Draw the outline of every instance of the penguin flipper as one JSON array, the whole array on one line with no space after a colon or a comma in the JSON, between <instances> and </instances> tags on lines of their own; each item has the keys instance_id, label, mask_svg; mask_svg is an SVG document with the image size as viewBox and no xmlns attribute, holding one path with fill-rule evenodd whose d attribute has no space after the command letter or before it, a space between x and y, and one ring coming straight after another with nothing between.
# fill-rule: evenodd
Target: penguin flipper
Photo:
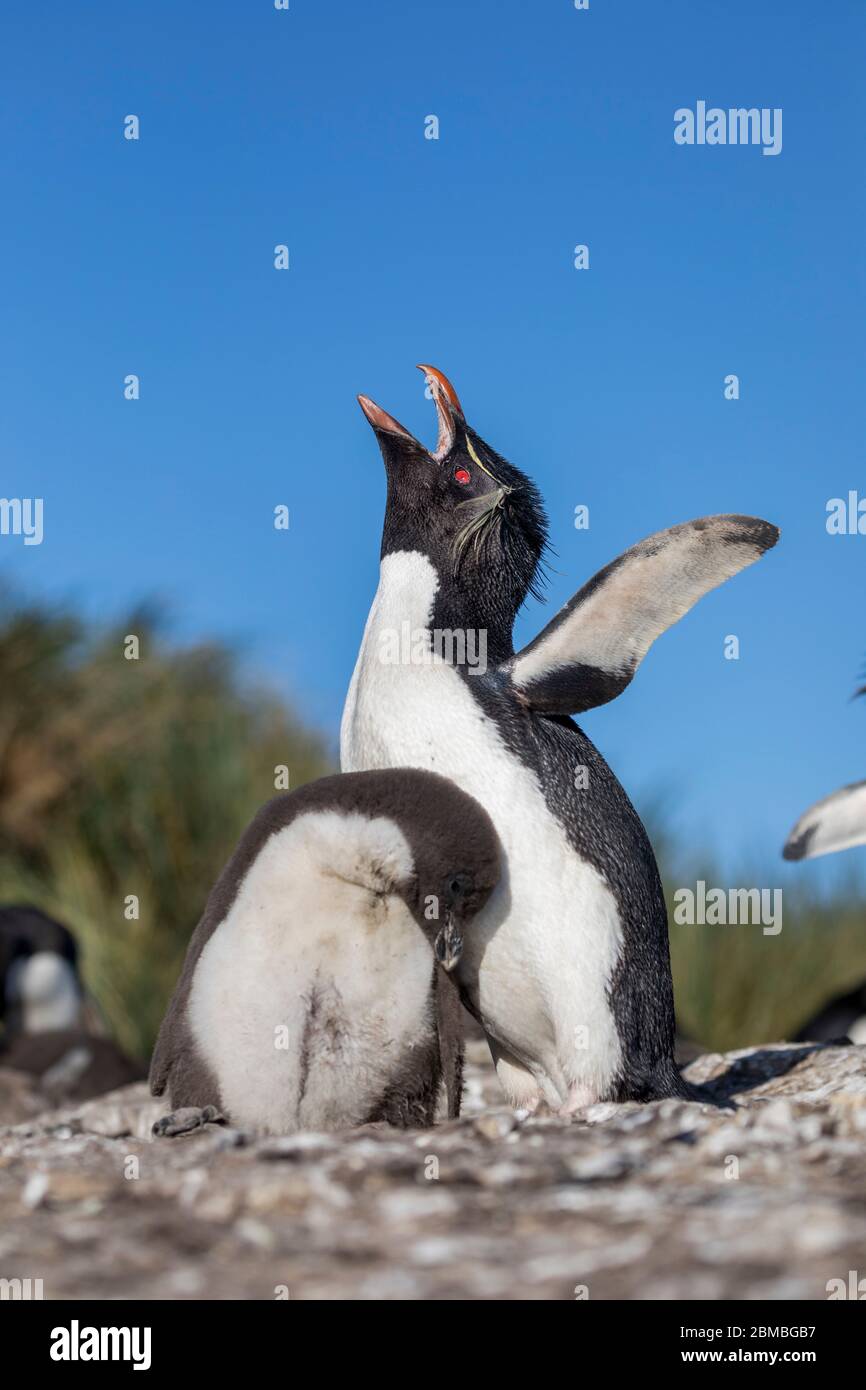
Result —
<instances>
[{"instance_id":1,"label":"penguin flipper","mask_svg":"<svg viewBox=\"0 0 866 1390\"><path fill-rule=\"evenodd\" d=\"M699 518L651 535L624 552L585 584L533 641L508 662L505 669L521 702L542 714L559 715L575 714L606 703L622 693L654 640L682 617L700 597L760 558L778 540L778 528L758 518L733 514Z\"/></svg>"},{"instance_id":2,"label":"penguin flipper","mask_svg":"<svg viewBox=\"0 0 866 1390\"><path fill-rule=\"evenodd\" d=\"M154 1096L162 1096L167 1088L174 1060L173 1035L174 1037L173 1001L159 1031L150 1063L148 1079L150 1092Z\"/></svg>"},{"instance_id":3,"label":"penguin flipper","mask_svg":"<svg viewBox=\"0 0 866 1390\"><path fill-rule=\"evenodd\" d=\"M790 833L783 849L783 857L787 860L798 860L816 857L866 843L866 780L842 788L816 803L802 815Z\"/></svg>"}]
</instances>

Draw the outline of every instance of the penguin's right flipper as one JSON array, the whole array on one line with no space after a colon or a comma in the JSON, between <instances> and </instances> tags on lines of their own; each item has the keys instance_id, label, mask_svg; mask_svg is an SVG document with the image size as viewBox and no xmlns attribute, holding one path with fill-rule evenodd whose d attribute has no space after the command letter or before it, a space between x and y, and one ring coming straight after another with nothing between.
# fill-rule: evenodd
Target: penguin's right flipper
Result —
<instances>
[{"instance_id":1,"label":"penguin's right flipper","mask_svg":"<svg viewBox=\"0 0 866 1390\"><path fill-rule=\"evenodd\" d=\"M188 987L183 977L171 1001L158 1035L150 1065L149 1082L151 1094L160 1097L167 1094L174 1113L183 1110L214 1111L217 1115L223 1107L216 1080L190 1035L186 1013Z\"/></svg>"},{"instance_id":2,"label":"penguin's right flipper","mask_svg":"<svg viewBox=\"0 0 866 1390\"><path fill-rule=\"evenodd\" d=\"M783 849L783 857L787 860L798 860L816 857L866 843L866 781L844 787L816 803L802 815L790 833Z\"/></svg>"},{"instance_id":3,"label":"penguin's right flipper","mask_svg":"<svg viewBox=\"0 0 866 1390\"><path fill-rule=\"evenodd\" d=\"M639 541L590 579L531 643L508 662L506 670L520 701L540 714L572 715L606 703L622 693L654 640L682 617L700 597L760 558L778 540L778 528L758 518L735 515L717 515L683 523Z\"/></svg>"}]
</instances>

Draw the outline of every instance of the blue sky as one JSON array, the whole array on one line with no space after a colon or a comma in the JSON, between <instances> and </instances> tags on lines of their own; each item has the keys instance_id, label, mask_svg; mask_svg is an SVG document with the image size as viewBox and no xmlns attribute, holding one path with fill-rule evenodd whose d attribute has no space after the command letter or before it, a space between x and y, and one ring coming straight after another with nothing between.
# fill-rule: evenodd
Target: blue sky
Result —
<instances>
[{"instance_id":1,"label":"blue sky","mask_svg":"<svg viewBox=\"0 0 866 1390\"><path fill-rule=\"evenodd\" d=\"M525 639L594 571L642 535L717 510L758 513L783 527L772 555L706 599L653 649L627 693L581 721L639 803L659 788L684 843L711 847L724 863L769 862L780 883L829 881L843 863L783 866L776 854L793 820L814 798L866 773L866 704L848 701L866 658L863 588L866 536L827 536L826 500L866 486L863 452L862 74L866 12L859 0L732 0L594 1L581 13L567 0L421 4L296 0L281 13L269 1L139 4L7 6L3 20L0 165L3 189L2 494L45 498L45 541L38 548L0 537L0 571L24 589L107 616L150 594L166 600L181 639L218 635L240 644L248 671L272 681L333 739L376 576L385 481L374 439L354 399L364 390L427 440L436 430L416 361L431 361L452 377L474 428L541 484L557 553L547 610L531 602L519 623ZM783 150L675 145L673 111L697 103L783 108ZM290 532L272 530L276 503L291 508ZM722 659L725 634L740 636L740 661ZM126 374L140 375L141 400L123 400ZM273 269L275 244L289 244L291 270ZM590 270L572 268L575 244L589 244ZM573 529L574 506L590 506L590 530ZM741 399L724 400L726 374L739 374ZM140 140L122 138L127 114L140 116ZM439 117L439 141L424 139L425 116Z\"/></svg>"}]
</instances>

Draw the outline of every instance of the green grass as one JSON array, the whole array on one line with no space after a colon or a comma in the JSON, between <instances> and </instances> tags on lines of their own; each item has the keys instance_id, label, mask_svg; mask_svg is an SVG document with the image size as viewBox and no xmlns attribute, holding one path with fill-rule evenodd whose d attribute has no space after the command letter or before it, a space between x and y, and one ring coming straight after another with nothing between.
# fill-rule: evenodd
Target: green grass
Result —
<instances>
[{"instance_id":1,"label":"green grass","mask_svg":"<svg viewBox=\"0 0 866 1390\"><path fill-rule=\"evenodd\" d=\"M713 1050L724 1050L792 1037L829 998L866 980L866 903L853 878L849 887L824 900L809 885L810 865L796 868L780 863L762 871L755 867L724 877L705 865L690 872L677 872L676 887L694 887L697 880L723 888L759 885L783 889L782 928L778 935L764 935L761 925L681 925L674 921L672 878L665 875L677 1019L681 1031Z\"/></svg>"},{"instance_id":2,"label":"green grass","mask_svg":"<svg viewBox=\"0 0 866 1390\"><path fill-rule=\"evenodd\" d=\"M671 949L678 1023L683 1031L712 1050L723 1050L791 1037L829 998L866 981L866 911L862 905L806 901L788 917L780 937L766 937L754 926L714 927L671 926Z\"/></svg>"},{"instance_id":3,"label":"green grass","mask_svg":"<svg viewBox=\"0 0 866 1390\"><path fill-rule=\"evenodd\" d=\"M216 877L256 808L275 793L275 767L287 765L292 788L333 769L326 745L266 691L244 689L231 654L217 647L176 648L167 643L151 614L134 613L114 632L87 633L69 616L19 609L0 626L0 901L32 901L68 924L82 943L84 976L114 1036L131 1052L146 1059L192 932ZM141 638L141 659L125 660L123 638L133 632ZM131 895L139 899L139 918L130 920L124 906Z\"/></svg>"}]
</instances>

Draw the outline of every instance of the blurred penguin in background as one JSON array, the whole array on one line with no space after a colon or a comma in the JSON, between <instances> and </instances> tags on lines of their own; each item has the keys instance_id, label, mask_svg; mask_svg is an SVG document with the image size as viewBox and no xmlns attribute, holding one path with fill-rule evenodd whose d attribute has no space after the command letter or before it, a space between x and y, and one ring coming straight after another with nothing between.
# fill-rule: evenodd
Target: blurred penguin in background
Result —
<instances>
[{"instance_id":1,"label":"blurred penguin in background","mask_svg":"<svg viewBox=\"0 0 866 1390\"><path fill-rule=\"evenodd\" d=\"M50 1103L80 1102L142 1078L143 1072L109 1039L92 1031L91 1011L79 976L77 942L65 926L29 904L0 907L0 1017L4 1029L0 1043L0 1066L30 1074Z\"/></svg>"},{"instance_id":2,"label":"blurred penguin in background","mask_svg":"<svg viewBox=\"0 0 866 1390\"><path fill-rule=\"evenodd\" d=\"M789 835L783 849L783 857L790 861L810 859L866 844L866 781L860 781L843 787L812 805L799 819ZM866 1045L866 982L844 995L833 999L797 1032L794 1041L847 1042ZM857 691L857 695L866 695L866 686Z\"/></svg>"}]
</instances>

